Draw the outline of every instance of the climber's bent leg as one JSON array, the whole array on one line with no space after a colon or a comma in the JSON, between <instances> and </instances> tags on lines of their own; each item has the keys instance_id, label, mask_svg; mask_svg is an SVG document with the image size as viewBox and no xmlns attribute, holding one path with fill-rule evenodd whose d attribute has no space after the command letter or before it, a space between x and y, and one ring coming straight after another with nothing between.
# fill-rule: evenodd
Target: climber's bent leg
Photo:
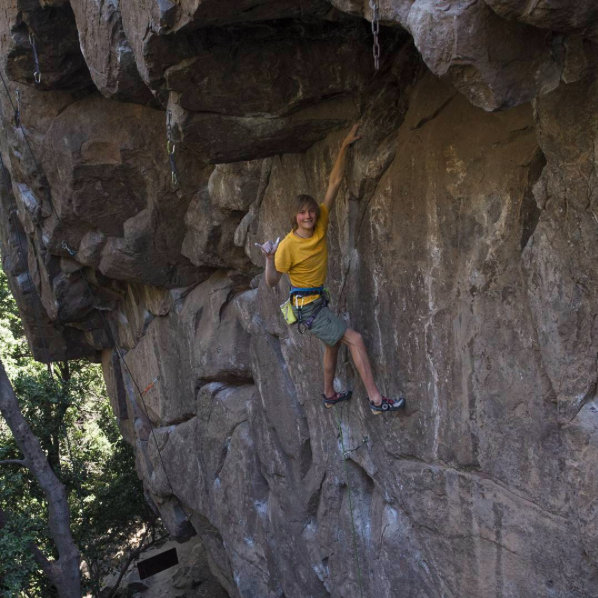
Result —
<instances>
[{"instance_id":1,"label":"climber's bent leg","mask_svg":"<svg viewBox=\"0 0 598 598\"><path fill-rule=\"evenodd\" d=\"M339 344L333 346L325 345L324 358L323 357L324 375L324 393L325 397L333 397L335 394L333 383L336 370L338 354L340 346Z\"/></svg>"},{"instance_id":2,"label":"climber's bent leg","mask_svg":"<svg viewBox=\"0 0 598 598\"><path fill-rule=\"evenodd\" d=\"M312 314L317 310L316 316L311 322L311 326L307 331L322 341L325 345L324 362L324 392L322 396L324 406L331 407L340 402L350 399L352 391L335 392L333 383L335 375L340 342L347 328L346 321L332 312L326 305L322 305L323 300L319 299L302 308L301 312L302 322L310 321ZM297 316L297 308L293 308Z\"/></svg>"},{"instance_id":3,"label":"climber's bent leg","mask_svg":"<svg viewBox=\"0 0 598 598\"><path fill-rule=\"evenodd\" d=\"M370 401L375 405L380 405L382 402L382 396L374 381L371 367L366 348L361 334L352 329L348 328L340 341L347 345L351 353L352 359L364 385Z\"/></svg>"}]
</instances>

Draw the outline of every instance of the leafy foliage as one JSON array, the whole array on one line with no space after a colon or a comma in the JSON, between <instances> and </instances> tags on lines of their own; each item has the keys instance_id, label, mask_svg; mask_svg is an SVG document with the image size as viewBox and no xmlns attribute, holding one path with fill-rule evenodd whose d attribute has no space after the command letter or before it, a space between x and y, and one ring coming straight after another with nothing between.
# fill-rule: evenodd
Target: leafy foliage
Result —
<instances>
[{"instance_id":1,"label":"leafy foliage","mask_svg":"<svg viewBox=\"0 0 598 598\"><path fill-rule=\"evenodd\" d=\"M20 316L15 302L10 291L6 275L0 267L0 349L4 362L5 368L9 377L15 374L17 370L23 371L28 368L32 368L37 371L43 370L43 366L32 360L31 353L27 344Z\"/></svg>"},{"instance_id":2,"label":"leafy foliage","mask_svg":"<svg viewBox=\"0 0 598 598\"><path fill-rule=\"evenodd\" d=\"M128 543L133 534L143 527L156 525L155 517L144 500L141 483L136 476L133 451L123 440L111 411L99 366L82 362L59 363L48 367L34 361L27 346L17 308L9 292L5 274L0 270L0 352L24 415L48 456L50 464L67 489L71 514L71 530L81 552L88 574L84 582L94 597L99 594L101 580L111 565L111 561ZM0 524L0 596L56 596L32 558L31 545L35 544L48 555L53 556L53 546L46 526L47 508L41 490L27 469L9 464L0 467L0 512L6 517ZM22 458L5 422L0 417L0 460Z\"/></svg>"},{"instance_id":3,"label":"leafy foliage","mask_svg":"<svg viewBox=\"0 0 598 598\"><path fill-rule=\"evenodd\" d=\"M26 580L38 578L37 566L26 549L30 542L34 542L38 531L34 522L21 514L9 518L0 533L0 554L2 554L2 561L0 568L1 591L3 596L17 596L25 585ZM39 589L39 584L26 583L31 589L34 585ZM48 596L53 595L49 592Z\"/></svg>"}]
</instances>

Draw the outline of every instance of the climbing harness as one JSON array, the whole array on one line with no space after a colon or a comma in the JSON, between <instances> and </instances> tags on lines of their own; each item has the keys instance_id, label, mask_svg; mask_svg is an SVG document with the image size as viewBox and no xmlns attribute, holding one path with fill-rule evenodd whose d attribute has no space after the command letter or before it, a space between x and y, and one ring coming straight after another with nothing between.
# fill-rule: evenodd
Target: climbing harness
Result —
<instances>
[{"instance_id":1,"label":"climbing harness","mask_svg":"<svg viewBox=\"0 0 598 598\"><path fill-rule=\"evenodd\" d=\"M21 125L20 114L20 110L21 98L20 89L16 89L16 107L14 110L14 114L15 126L19 129Z\"/></svg>"},{"instance_id":2,"label":"climbing harness","mask_svg":"<svg viewBox=\"0 0 598 598\"><path fill-rule=\"evenodd\" d=\"M287 323L291 323L285 314L283 307L290 303L294 302L295 307L297 311L298 330L302 335L306 330L310 330L317 316L321 310L329 304L329 298L328 293L324 286L303 288L291 286L288 301L281 305L281 309ZM303 302L304 297L310 295L320 295L320 302L309 317L305 320L303 320L302 308L304 307ZM298 303L301 298L301 304Z\"/></svg>"},{"instance_id":3,"label":"climbing harness","mask_svg":"<svg viewBox=\"0 0 598 598\"><path fill-rule=\"evenodd\" d=\"M340 417L337 411L336 417L339 436L341 447L347 486L347 494L351 519L352 533L352 539L354 558L358 577L359 591L360 598L364 598L364 592L362 574L358 555L357 536L354 513L351 487L349 479L349 470L347 464L348 454L353 451L368 443L367 435L357 447L349 450L345 449L341 415ZM341 414L343 409L341 406Z\"/></svg>"},{"instance_id":4,"label":"climbing harness","mask_svg":"<svg viewBox=\"0 0 598 598\"><path fill-rule=\"evenodd\" d=\"M306 287L304 288L291 286L289 294L292 298L295 295L303 296L304 295L318 294L321 295L324 293L324 286L314 287Z\"/></svg>"},{"instance_id":5,"label":"climbing harness","mask_svg":"<svg viewBox=\"0 0 598 598\"><path fill-rule=\"evenodd\" d=\"M176 145L173 140L172 129L172 113L169 109L167 112L167 140L166 145L169 158L171 173L171 181L174 188L178 187L179 185L178 175L176 166L175 157Z\"/></svg>"},{"instance_id":6,"label":"climbing harness","mask_svg":"<svg viewBox=\"0 0 598 598\"><path fill-rule=\"evenodd\" d=\"M380 30L378 0L369 0L369 5L371 9L372 13L371 27L373 38L373 49L374 67L377 72L379 69L380 61L380 57L379 28Z\"/></svg>"},{"instance_id":7,"label":"climbing harness","mask_svg":"<svg viewBox=\"0 0 598 598\"><path fill-rule=\"evenodd\" d=\"M37 49L34 32L29 32L29 41L32 48L33 55L34 61L34 70L33 74L35 83L38 84L41 82L41 72L39 63L39 59Z\"/></svg>"},{"instance_id":8,"label":"climbing harness","mask_svg":"<svg viewBox=\"0 0 598 598\"><path fill-rule=\"evenodd\" d=\"M305 329L310 330L317 316L323 308L328 305L328 300L324 297L322 297L318 306L314 310L307 320L303 321L301 314L301 308L298 309L299 317L298 331L302 334L305 332Z\"/></svg>"}]
</instances>

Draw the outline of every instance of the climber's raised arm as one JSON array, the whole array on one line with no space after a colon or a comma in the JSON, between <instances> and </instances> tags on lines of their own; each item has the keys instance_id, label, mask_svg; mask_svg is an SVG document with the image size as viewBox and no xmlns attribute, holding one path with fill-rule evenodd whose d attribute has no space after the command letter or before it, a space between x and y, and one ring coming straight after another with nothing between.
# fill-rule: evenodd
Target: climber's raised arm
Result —
<instances>
[{"instance_id":1,"label":"climber's raised arm","mask_svg":"<svg viewBox=\"0 0 598 598\"><path fill-rule=\"evenodd\" d=\"M359 124L355 124L347 135L343 141L329 178L328 188L323 202L330 210L337 194L345 172L346 158L349 147L356 141L361 138L358 134Z\"/></svg>"}]
</instances>

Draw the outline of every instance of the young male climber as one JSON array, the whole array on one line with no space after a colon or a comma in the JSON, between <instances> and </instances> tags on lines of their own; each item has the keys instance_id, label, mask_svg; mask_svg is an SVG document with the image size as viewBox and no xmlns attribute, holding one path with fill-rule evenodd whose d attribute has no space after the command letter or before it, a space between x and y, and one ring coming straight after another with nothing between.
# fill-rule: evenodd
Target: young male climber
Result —
<instances>
[{"instance_id":1,"label":"young male climber","mask_svg":"<svg viewBox=\"0 0 598 598\"><path fill-rule=\"evenodd\" d=\"M325 407L329 408L340 402L350 399L352 391L335 392L333 385L340 342L348 346L354 363L367 392L371 410L375 415L399 410L405 406L405 398L392 399L382 396L374 381L371 366L362 337L359 333L348 327L345 321L333 313L327 306L328 302L323 287L326 278L328 253L326 237L330 212L344 175L348 150L353 143L360 139L358 132L359 125L354 125L343 141L332 170L323 203L319 205L311 196L302 194L297 197L291 219L292 229L280 243L269 241L259 246L266 258L265 273L266 283L271 287L277 286L283 273L288 274L291 284L291 299L293 312L298 319L300 325L324 343L324 393L322 397Z\"/></svg>"}]
</instances>

